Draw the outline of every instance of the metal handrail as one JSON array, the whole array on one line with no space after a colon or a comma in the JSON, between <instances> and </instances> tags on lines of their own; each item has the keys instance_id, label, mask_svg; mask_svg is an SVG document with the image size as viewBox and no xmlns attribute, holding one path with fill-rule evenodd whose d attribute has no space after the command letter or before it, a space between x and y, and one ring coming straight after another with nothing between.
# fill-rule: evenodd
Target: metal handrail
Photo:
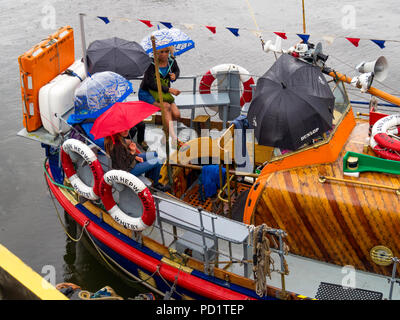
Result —
<instances>
[{"instance_id":1,"label":"metal handrail","mask_svg":"<svg viewBox=\"0 0 400 320\"><path fill-rule=\"evenodd\" d=\"M171 217L176 220L183 222L182 224L169 220L160 217L162 221L170 223L188 231L192 231L197 234L201 235L200 231L198 231L198 226L188 221L186 221L174 216L174 215L159 209L158 205L158 201L163 200L161 201L166 201L171 203L179 205L183 208L190 209L194 214L199 212L195 209L193 207L189 206L185 203L181 203L176 200L172 200L154 195L153 194L153 198L157 200L156 203L157 215L159 218L159 213L160 211L166 215ZM219 239L228 241L236 244L240 244L242 242L239 242L234 239L222 236L217 234L213 231L205 228L204 231L205 234L208 234L208 237L211 238L215 235ZM202 209L202 214L214 220L220 217Z\"/></svg>"},{"instance_id":2,"label":"metal handrail","mask_svg":"<svg viewBox=\"0 0 400 320\"><path fill-rule=\"evenodd\" d=\"M212 273L212 269L209 264L218 265L218 258L220 255L229 257L230 261L237 260L237 262L248 263L247 259L247 253L246 249L249 244L247 236L244 241L239 243L231 239L227 239L218 235L215 231L215 226L214 221L218 217L206 214L209 212L201 210L203 208L198 208L196 212L198 213L200 220L200 228L196 225L173 216L167 212L160 210L159 205L159 201L165 201L180 205L180 206L192 209L191 207L184 206L178 202L156 196L154 196L156 204L156 214L162 240L165 246L164 232L170 233L162 227L162 222L170 224L173 228L177 227L191 232L200 235L202 239L202 249L204 260L204 271L209 274ZM232 242L233 243L243 244L243 258L239 259L232 256L231 247ZM229 256L224 253L219 251L218 246L218 239L228 241L229 247ZM203 215L205 215L212 219L212 230L211 232L204 227ZM161 217L160 211L168 216L172 216L177 220L183 221L185 224L170 220ZM207 247L206 238L214 240L215 249ZM168 247L169 247L178 239L180 239L175 229L173 234L174 240ZM215 258L210 260L209 259L208 252L212 251L216 253ZM187 239L183 240L196 245L200 243L195 243ZM244 267L245 274L247 274L248 267Z\"/></svg>"},{"instance_id":3,"label":"metal handrail","mask_svg":"<svg viewBox=\"0 0 400 320\"><path fill-rule=\"evenodd\" d=\"M229 259L230 256L222 251L218 250L214 250L213 248L208 248L208 250L212 251L217 254L223 256L228 257ZM160 229L160 227L155 225L153 227L168 234L172 236L176 236L175 234L169 231L164 229ZM235 262L252 263L252 261L248 261L231 256L232 260L233 260L237 261ZM199 245L199 243L195 242L192 241L188 239L183 239L187 242L195 245ZM271 248L271 251L276 252L274 253L279 253L279 250L274 248ZM218 239L229 242L229 240L227 240L217 237ZM245 244L249 246L253 246L246 241L246 243ZM182 237L178 236L177 237L178 239L182 239ZM219 263L223 263L225 262L221 262Z\"/></svg>"},{"instance_id":4,"label":"metal handrail","mask_svg":"<svg viewBox=\"0 0 400 320\"><path fill-rule=\"evenodd\" d=\"M211 264L217 267L219 263L224 264L228 264L223 268L226 269L230 264L237 263L243 264L244 267L243 272L246 277L250 277L248 265L253 263L253 260L247 258L247 249L254 245L250 241L251 237L247 237L245 241L241 243L237 243L220 237L214 232L216 243L218 243L218 239L227 241L229 246L229 255L223 251L219 250L218 246L208 248L203 244L203 254L205 258L205 270L209 272L208 266ZM283 274L284 267L283 262L283 255L284 255L282 238L287 236L286 232L280 229L271 228L266 232L271 235L279 238L279 248L270 248L271 252L278 254L281 260L281 274ZM197 227L195 230L168 220L162 219L165 222L173 226L199 234L202 234L203 238L213 239L211 235L201 231ZM243 258L238 258L232 255L231 243L242 244L243 246ZM182 239L184 238L163 228L162 227L159 220L159 226L154 225L155 228L160 230L161 237L164 238L163 232L177 239ZM216 254L214 259L208 261L208 256L206 251L210 251ZM230 259L228 261L218 261L219 255ZM188 239L184 239L187 242L195 245L199 245L199 242L194 242ZM180 253L183 258L188 257L185 253ZM167 199L161 198L155 196L159 199L165 200ZM158 219L160 219L159 214L157 212ZM174 241L167 247L170 247ZM251 230L248 234L253 233Z\"/></svg>"}]
</instances>

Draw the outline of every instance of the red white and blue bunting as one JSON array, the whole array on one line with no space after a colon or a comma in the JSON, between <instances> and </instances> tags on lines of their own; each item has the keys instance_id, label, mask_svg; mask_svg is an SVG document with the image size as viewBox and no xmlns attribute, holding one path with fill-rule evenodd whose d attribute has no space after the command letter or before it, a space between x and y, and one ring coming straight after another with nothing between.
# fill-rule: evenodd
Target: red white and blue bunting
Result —
<instances>
[{"instance_id":1,"label":"red white and blue bunting","mask_svg":"<svg viewBox=\"0 0 400 320\"><path fill-rule=\"evenodd\" d=\"M96 18L107 24L115 20L121 20L131 22L139 22L145 24L148 28L156 27L160 28L159 24L160 24L169 29L178 26L182 26L187 29L191 30L197 27L206 29L213 34L216 34L220 30L227 30L236 37L240 36L239 31L243 30L250 31L261 39L261 34L273 33L285 40L288 40L287 34L295 34L306 44L311 36L316 38L325 40L328 44L332 44L337 39L345 39L354 46L358 47L361 41L370 41L384 50L386 42L400 42L400 40L390 40L348 37L329 35L296 33L275 31L271 30L258 30L246 28L232 27L225 27L193 24L173 22L138 19L134 19L117 17L113 17L97 16Z\"/></svg>"}]
</instances>

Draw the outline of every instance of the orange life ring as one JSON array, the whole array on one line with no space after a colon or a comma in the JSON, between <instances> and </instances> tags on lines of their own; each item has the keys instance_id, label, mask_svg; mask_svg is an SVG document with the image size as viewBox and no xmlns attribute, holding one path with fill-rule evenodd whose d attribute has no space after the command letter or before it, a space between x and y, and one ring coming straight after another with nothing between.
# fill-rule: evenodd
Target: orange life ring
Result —
<instances>
[{"instance_id":1,"label":"orange life ring","mask_svg":"<svg viewBox=\"0 0 400 320\"><path fill-rule=\"evenodd\" d=\"M370 146L374 151L377 154L381 157L386 159L400 161L400 155L396 153L400 151L400 141L397 140L389 136L388 133L394 133L398 132L398 128L397 128L400 124L400 114L394 114L382 118L377 121L374 125L371 132Z\"/></svg>"},{"instance_id":2,"label":"orange life ring","mask_svg":"<svg viewBox=\"0 0 400 320\"><path fill-rule=\"evenodd\" d=\"M93 200L99 200L99 184L102 177L104 173L100 163L95 154L89 147L81 141L74 139L67 139L63 144L61 148L61 161L63 169L71 184L76 192L82 196L88 199ZM92 187L86 185L79 177L76 172L74 165L70 156L71 151L81 156L90 167L93 174L94 180L94 186Z\"/></svg>"},{"instance_id":3,"label":"orange life ring","mask_svg":"<svg viewBox=\"0 0 400 320\"><path fill-rule=\"evenodd\" d=\"M156 215L155 212L155 204L151 193L141 180L127 171L119 170L111 170L106 172L100 182L100 196L105 208L115 221L128 229L136 231L141 231L152 225L155 220ZM139 218L132 217L123 212L116 203L112 194L112 183L119 183L127 186L138 195L143 205L143 215Z\"/></svg>"},{"instance_id":4,"label":"orange life ring","mask_svg":"<svg viewBox=\"0 0 400 320\"><path fill-rule=\"evenodd\" d=\"M240 99L240 105L243 106L246 102L251 102L252 98L252 90L251 85L255 83L252 77L250 76L248 71L242 67L234 64L222 64L213 67L205 73L200 82L199 89L200 94L211 94L211 86L216 78L218 72L227 72L235 70L239 71L239 76L244 88L244 91Z\"/></svg>"}]
</instances>

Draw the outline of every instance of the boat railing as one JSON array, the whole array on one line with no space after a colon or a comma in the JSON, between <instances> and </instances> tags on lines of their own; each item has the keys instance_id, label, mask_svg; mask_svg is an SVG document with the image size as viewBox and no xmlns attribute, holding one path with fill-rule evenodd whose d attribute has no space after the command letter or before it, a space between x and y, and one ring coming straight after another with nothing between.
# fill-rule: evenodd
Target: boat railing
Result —
<instances>
[{"instance_id":1,"label":"boat railing","mask_svg":"<svg viewBox=\"0 0 400 320\"><path fill-rule=\"evenodd\" d=\"M217 75L218 81L215 86L215 88L210 88L210 91L227 92L232 92L236 94L248 90L244 88L242 90L238 82L233 84L230 77L236 78L236 81L242 75L250 76L255 77L260 77L255 75L242 74L235 70L236 71L218 72ZM205 75L181 75L176 81L183 80L192 80L192 88L189 90L179 90L182 92L190 93L194 94L198 93L197 85L198 81L197 79ZM254 95L256 86L255 84L250 85L252 94ZM129 80L142 80L143 76L138 77L134 77ZM239 107L240 105L240 99L239 101ZM226 79L228 81L225 83Z\"/></svg>"},{"instance_id":2,"label":"boat railing","mask_svg":"<svg viewBox=\"0 0 400 320\"><path fill-rule=\"evenodd\" d=\"M213 274L213 266L218 266L218 261L220 255L229 258L226 268L233 263L244 263L244 276L249 277L249 270L248 252L251 245L248 241L250 233L246 225L213 214L206 211L201 208L194 208L175 200L154 195L156 206L157 227L160 232L162 244L170 248L179 241L184 242L187 247L194 250L198 249L204 260L204 271L209 274ZM242 249L241 256L236 258L233 254L232 244L241 245ZM225 240L228 244L228 253L220 250L219 245L219 240ZM173 241L167 245L166 241L166 235L173 236ZM173 230L170 233L163 225L166 224L171 225ZM188 237L187 234L197 235L197 237ZM234 229L233 233L229 231L230 227ZM184 255L184 252L179 253Z\"/></svg>"},{"instance_id":3,"label":"boat railing","mask_svg":"<svg viewBox=\"0 0 400 320\"><path fill-rule=\"evenodd\" d=\"M188 75L186 76L181 76L178 78L184 80L188 80L192 79L193 80L193 84L192 89L191 91L186 91L189 92L193 92L191 93L196 94L197 90L197 80L198 76L196 75ZM143 80L143 76L139 76L141 77L134 77L129 80Z\"/></svg>"},{"instance_id":4,"label":"boat railing","mask_svg":"<svg viewBox=\"0 0 400 320\"><path fill-rule=\"evenodd\" d=\"M207 89L208 95L214 95L218 94L222 96L224 94L229 96L227 108L223 108L225 103L219 106L223 107L219 111L220 118L224 121L224 128L227 121L233 120L240 114L241 108L241 92L246 89L241 87L241 82L240 78L241 74L236 70L231 70L229 71L217 72L216 76L216 81L211 88L211 86ZM190 89L184 86L184 88L180 88L181 93L194 95L198 97L201 96L207 96L207 93L201 92L198 88L198 81L201 85L202 82L196 79L204 75L184 75L179 77L176 81L185 80L192 80L192 85ZM208 105L206 101L200 101L196 103L195 107L212 106L212 101ZM144 77L135 77L130 80L140 80ZM194 118L194 108L189 108L193 110L190 118ZM251 86L251 90L254 94L254 86ZM179 95L176 99L179 100ZM198 98L195 100L202 100Z\"/></svg>"},{"instance_id":5,"label":"boat railing","mask_svg":"<svg viewBox=\"0 0 400 320\"><path fill-rule=\"evenodd\" d=\"M172 249L174 244L179 249L177 245L180 242L185 244L189 248L193 250L198 250L204 262L204 271L208 274L213 274L214 267L224 264L225 270L234 264L238 264L243 265L243 270L231 271L250 278L251 265L253 262L249 257L253 249L253 231L252 227L244 224L206 211L201 208L194 208L175 199L170 199L163 196L153 195L156 206L156 222L154 226L160 231L161 240L163 245ZM277 253L281 260L281 264L283 269L284 257L284 250L282 238L286 235L283 230L270 228L267 232L278 240L279 248L271 248L271 251ZM220 240L227 241L227 247L224 252L220 246ZM188 256L180 245L180 250L177 250L182 257ZM173 240L169 243L166 243L166 236L170 236ZM172 231L169 231L164 224L172 226ZM221 261L219 257L226 257L228 261ZM234 252L233 245L241 249Z\"/></svg>"}]
</instances>

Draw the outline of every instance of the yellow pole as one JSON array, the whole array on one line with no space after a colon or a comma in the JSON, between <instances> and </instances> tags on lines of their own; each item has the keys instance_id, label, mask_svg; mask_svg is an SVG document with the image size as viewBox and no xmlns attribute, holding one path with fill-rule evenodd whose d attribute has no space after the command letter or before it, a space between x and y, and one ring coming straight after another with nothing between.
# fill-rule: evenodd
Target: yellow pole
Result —
<instances>
[{"instance_id":1,"label":"yellow pole","mask_svg":"<svg viewBox=\"0 0 400 320\"><path fill-rule=\"evenodd\" d=\"M373 87L370 87L370 88L367 92L384 100L397 105L400 106L400 98L392 95L386 92L380 90ZM332 77L341 81L345 82L349 84L351 83L351 78L337 72L330 71L329 74Z\"/></svg>"},{"instance_id":2,"label":"yellow pole","mask_svg":"<svg viewBox=\"0 0 400 320\"><path fill-rule=\"evenodd\" d=\"M304 0L302 0L302 6L303 22L303 32L305 35L306 31L306 26L305 15L305 11Z\"/></svg>"},{"instance_id":3,"label":"yellow pole","mask_svg":"<svg viewBox=\"0 0 400 320\"><path fill-rule=\"evenodd\" d=\"M155 36L151 36L152 45L153 53L154 57L155 71L157 86L160 105L162 116L162 121L164 133L166 134L167 138L167 143L168 141L168 137L169 133L167 129L167 125L165 122L165 112L163 103L163 99L161 85L159 70L158 54L156 50L155 40Z\"/></svg>"},{"instance_id":4,"label":"yellow pole","mask_svg":"<svg viewBox=\"0 0 400 320\"><path fill-rule=\"evenodd\" d=\"M155 37L151 35L152 46L154 59L155 69L156 80L157 84L158 94L160 102L160 106L162 115L162 121L164 133L166 137L166 152L167 158L166 160L168 176L171 187L173 183L171 167L169 161L169 129L165 119L165 114L164 105L161 86L161 82L160 78L159 69L158 54L156 50Z\"/></svg>"}]
</instances>

